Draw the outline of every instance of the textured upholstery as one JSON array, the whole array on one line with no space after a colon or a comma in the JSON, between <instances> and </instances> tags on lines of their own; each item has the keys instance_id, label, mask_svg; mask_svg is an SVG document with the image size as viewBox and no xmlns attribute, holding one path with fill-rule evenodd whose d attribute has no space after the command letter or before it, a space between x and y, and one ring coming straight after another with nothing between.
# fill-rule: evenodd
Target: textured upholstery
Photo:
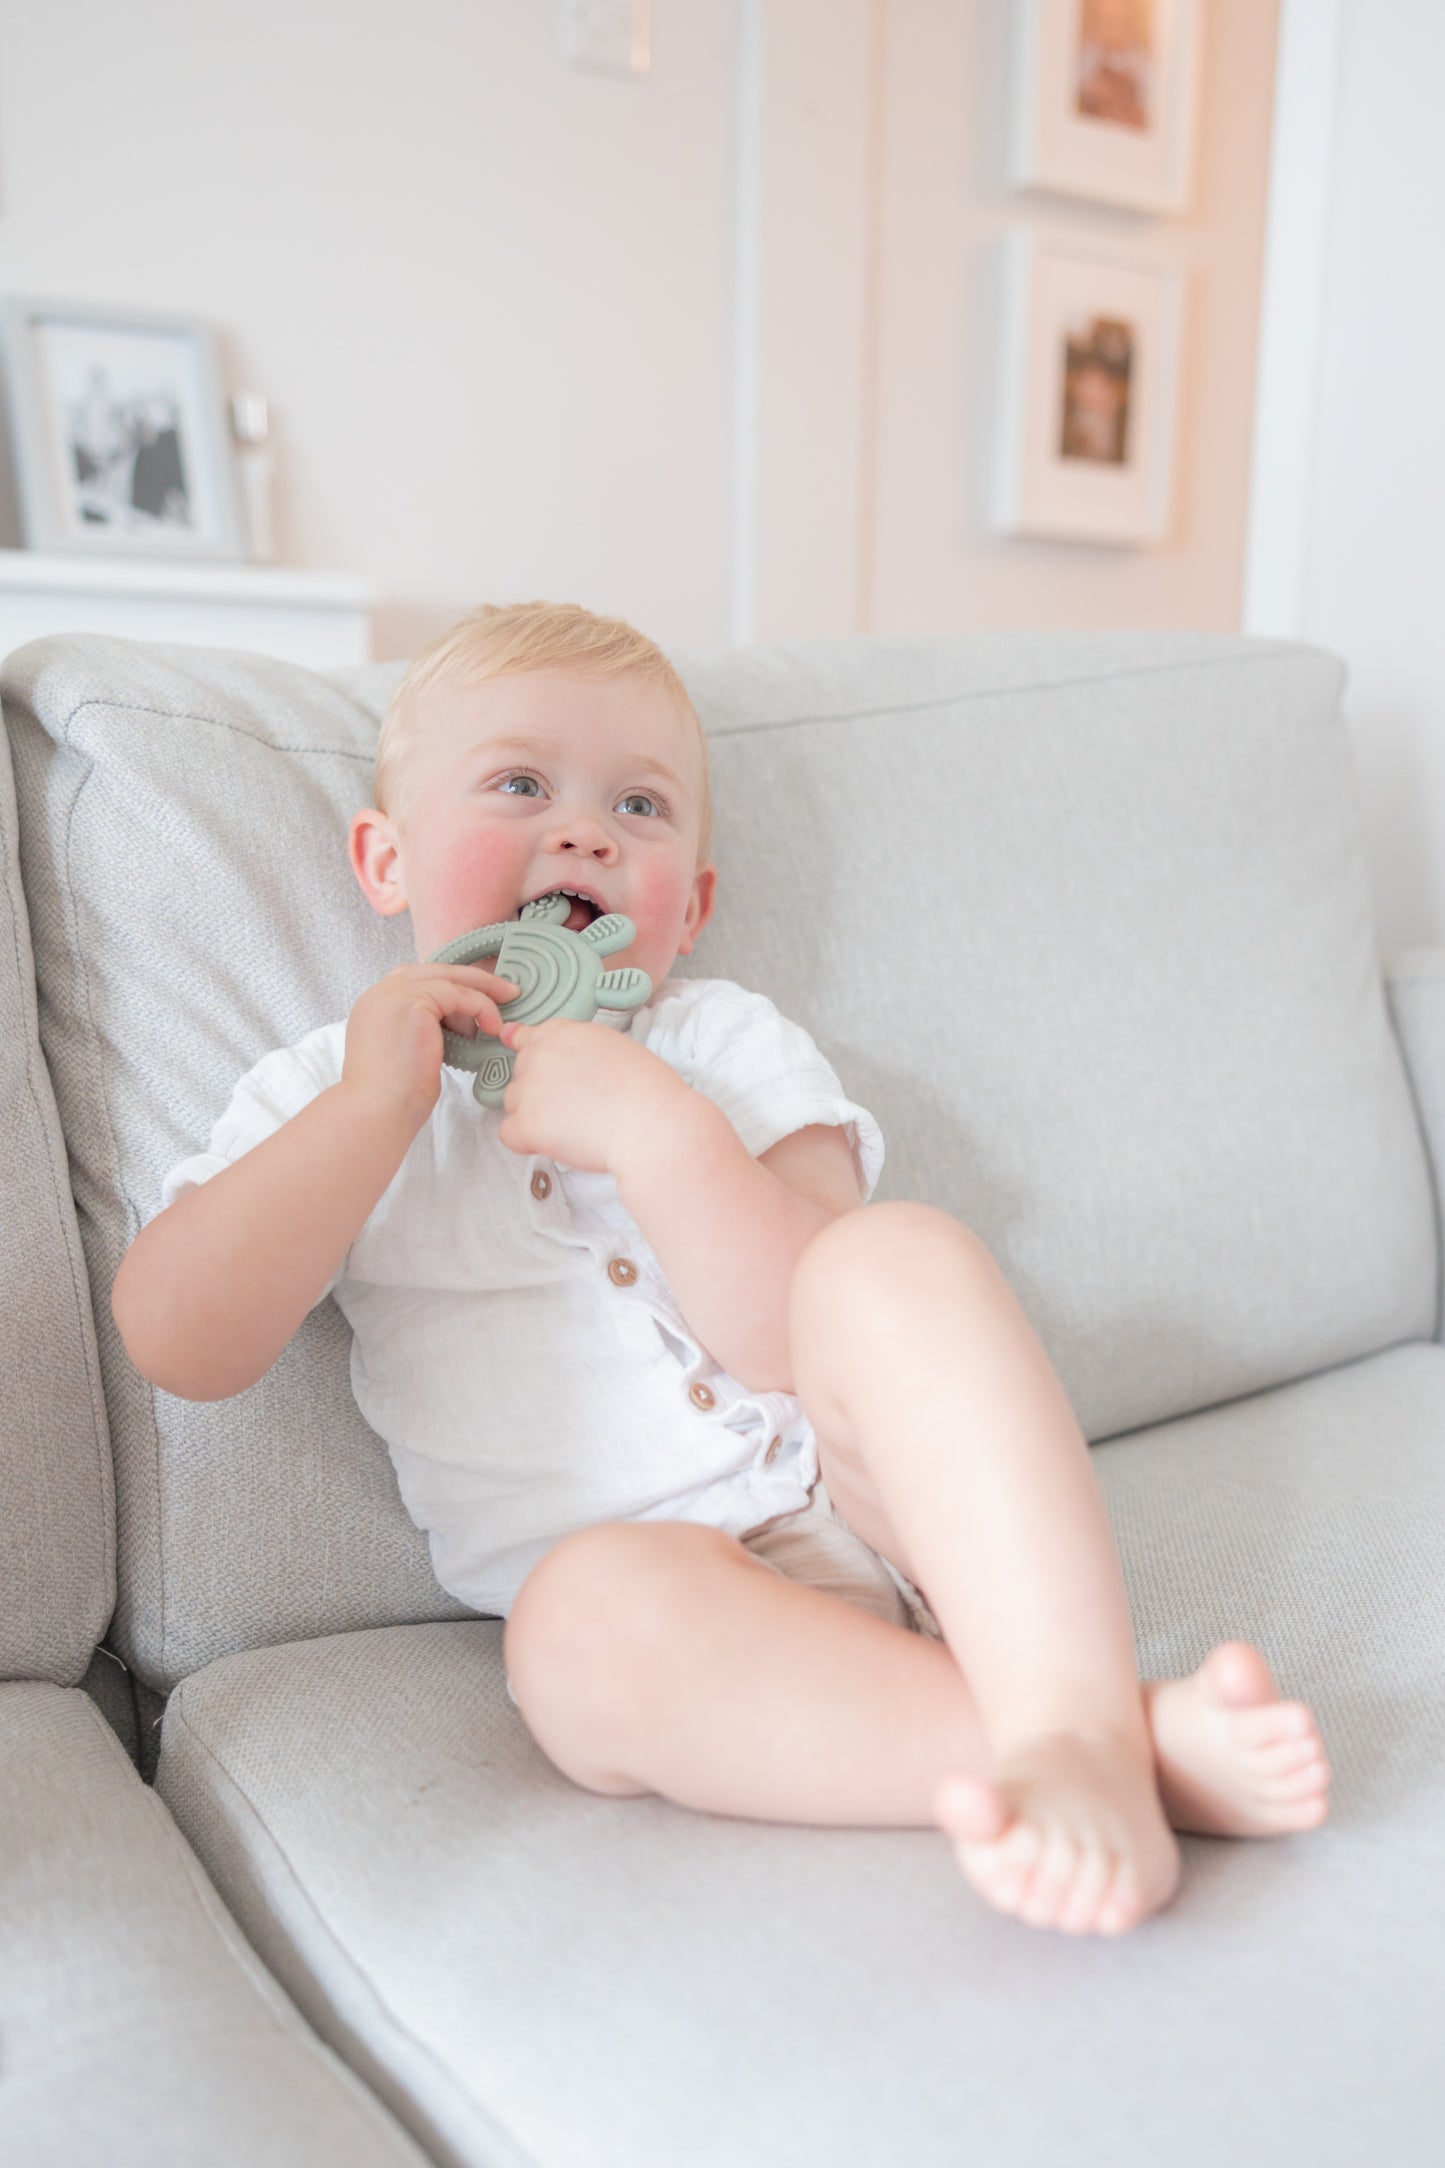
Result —
<instances>
[{"instance_id":1,"label":"textured upholstery","mask_svg":"<svg viewBox=\"0 0 1445 2168\"><path fill-rule=\"evenodd\" d=\"M765 650L697 662L687 674L712 736L720 901L698 968L725 969L731 957L787 1011L806 1017L852 1092L879 1115L890 1152L879 1195L927 1196L978 1229L1003 1264L1093 1439L1283 1381L1434 1329L1436 1260L1429 1176L1381 985L1335 661L1310 649L1202 636L1061 635L941 641L875 641Z\"/></svg>"},{"instance_id":2,"label":"textured upholstery","mask_svg":"<svg viewBox=\"0 0 1445 2168\"><path fill-rule=\"evenodd\" d=\"M377 717L309 671L254 657L78 638L41 642L10 657L1 683L25 808L22 827L45 1045L58 1088L91 1278L115 1451L120 1513L120 1586L114 1642L141 1674L160 1687L226 1647L399 1618L460 1614L433 1581L424 1541L401 1509L386 1453L354 1408L347 1373L348 1332L333 1304L323 1305L273 1372L246 1395L220 1406L191 1406L153 1391L128 1365L109 1315L108 1292L123 1250L154 1207L163 1169L204 1137L236 1077L262 1051L337 1013L406 951L404 930L369 913L339 856L347 818L366 797Z\"/></svg>"},{"instance_id":3,"label":"textured upholstery","mask_svg":"<svg viewBox=\"0 0 1445 2168\"><path fill-rule=\"evenodd\" d=\"M0 1686L0 2157L8 2168L197 2168L425 2168L421 2158L378 2103L313 2036L243 1941L160 1801L142 1785L94 1704L79 1691L19 1683Z\"/></svg>"},{"instance_id":4,"label":"textured upholstery","mask_svg":"<svg viewBox=\"0 0 1445 2168\"><path fill-rule=\"evenodd\" d=\"M31 1677L69 1686L82 1678L114 1601L114 1504L111 1459L92 1328L89 1292L68 1182L66 1149L36 1028L36 1001L28 919L17 857L16 812L9 753L0 733L0 1104L4 1110L4 1139L0 1154L0 1644L0 1679Z\"/></svg>"},{"instance_id":5,"label":"textured upholstery","mask_svg":"<svg viewBox=\"0 0 1445 2168\"><path fill-rule=\"evenodd\" d=\"M851 1088L879 1111L892 1149L883 1194L924 1194L971 1220L1006 1265L1092 1436L1118 1432L1434 1331L1436 1238L1425 1153L1380 990L1333 662L1310 651L1195 635L1058 637L832 643L681 660L713 737L723 902L694 967L758 984L814 1029ZM239 1646L454 1613L398 1503L383 1451L351 1406L340 1316L323 1307L267 1380L222 1407L189 1407L151 1392L130 1372L107 1320L110 1278L168 1163L203 1138L237 1074L263 1050L343 1011L362 986L406 953L404 926L369 915L341 858L346 815L366 797L376 717L394 669L329 680L258 658L76 638L22 649L5 667L46 1052L56 1081L97 1304L121 1499L118 1646L158 1685Z\"/></svg>"},{"instance_id":6,"label":"textured upholstery","mask_svg":"<svg viewBox=\"0 0 1445 2168\"><path fill-rule=\"evenodd\" d=\"M1402 1047L1433 1174L1437 1226L1445 1219L1445 947L1421 948L1407 949L1389 963L1385 979L1392 1017ZM1437 1337L1441 1337L1441 1323L1437 1316Z\"/></svg>"},{"instance_id":7,"label":"textured upholstery","mask_svg":"<svg viewBox=\"0 0 1445 2168\"><path fill-rule=\"evenodd\" d=\"M109 1648L99 1647L95 1651L88 1668L79 1683L81 1691L88 1695L123 1746L129 1759L140 1768L141 1762L140 1721L136 1705L133 1680L119 1658Z\"/></svg>"},{"instance_id":8,"label":"textured upholstery","mask_svg":"<svg viewBox=\"0 0 1445 2168\"><path fill-rule=\"evenodd\" d=\"M226 1658L179 1688L168 1709L158 1784L253 1940L313 2021L446 2164L526 2160L557 2168L875 2168L875 2164L1211 2168L1433 2160L1439 2147L1438 2017L1445 1965L1438 1887L1445 1800L1445 1349L1421 1343L1099 1447L1095 1457L1120 1542L1145 1676L1180 1671L1235 1632L1259 1640L1287 1689L1314 1702L1336 1770L1333 1817L1324 1831L1262 1843L1186 1839L1184 1885L1169 1908L1120 1944L1028 1932L981 1905L934 1834L764 1827L578 1791L546 1764L502 1690L498 1626L480 1622L353 1634Z\"/></svg>"}]
</instances>

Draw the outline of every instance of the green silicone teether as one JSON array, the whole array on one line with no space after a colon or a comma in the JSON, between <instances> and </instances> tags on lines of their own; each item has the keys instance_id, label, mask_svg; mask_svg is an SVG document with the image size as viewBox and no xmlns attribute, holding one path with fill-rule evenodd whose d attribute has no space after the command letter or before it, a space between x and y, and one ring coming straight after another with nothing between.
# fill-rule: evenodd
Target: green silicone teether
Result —
<instances>
[{"instance_id":1,"label":"green silicone teether","mask_svg":"<svg viewBox=\"0 0 1445 2168\"><path fill-rule=\"evenodd\" d=\"M504 1021L537 1024L558 1017L587 1022L601 1009L632 1010L650 999L653 984L647 974L632 967L602 971L599 959L633 942L634 922L619 914L607 914L575 933L561 924L571 910L571 899L555 892L524 906L518 919L477 928L438 950L430 961L467 965L495 955L497 974L518 984L519 993L499 1010ZM512 1074L513 1054L488 1035L471 1039L444 1031L444 1058L449 1065L474 1072L473 1094L481 1105L499 1109Z\"/></svg>"}]
</instances>

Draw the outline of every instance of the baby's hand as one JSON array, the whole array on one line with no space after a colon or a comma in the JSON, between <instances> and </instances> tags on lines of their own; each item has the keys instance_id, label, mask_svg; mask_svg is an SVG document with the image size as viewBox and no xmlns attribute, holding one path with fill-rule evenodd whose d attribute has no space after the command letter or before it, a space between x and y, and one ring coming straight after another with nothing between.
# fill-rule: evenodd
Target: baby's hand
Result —
<instances>
[{"instance_id":1,"label":"baby's hand","mask_svg":"<svg viewBox=\"0 0 1445 2168\"><path fill-rule=\"evenodd\" d=\"M347 1022L342 1084L371 1096L381 1108L404 1114L418 1131L429 1117L439 1096L444 1027L471 1036L475 1030L496 1036L502 1028L498 1004L515 998L518 985L481 967L425 963L399 966L359 997Z\"/></svg>"},{"instance_id":2,"label":"baby's hand","mask_svg":"<svg viewBox=\"0 0 1445 2168\"><path fill-rule=\"evenodd\" d=\"M692 1100L690 1089L668 1064L629 1037L594 1023L555 1018L538 1026L505 1025L500 1036L516 1055L513 1077L504 1095L505 1118L498 1131L500 1141L519 1154L541 1154L578 1169L619 1174L629 1152L655 1145L661 1125Z\"/></svg>"}]
</instances>

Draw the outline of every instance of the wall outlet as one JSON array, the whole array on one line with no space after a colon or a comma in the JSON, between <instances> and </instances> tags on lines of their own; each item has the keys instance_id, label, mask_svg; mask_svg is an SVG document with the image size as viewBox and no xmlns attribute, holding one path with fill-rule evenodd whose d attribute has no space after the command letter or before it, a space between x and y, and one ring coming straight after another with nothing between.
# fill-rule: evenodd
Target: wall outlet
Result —
<instances>
[{"instance_id":1,"label":"wall outlet","mask_svg":"<svg viewBox=\"0 0 1445 2168\"><path fill-rule=\"evenodd\" d=\"M627 76L640 76L649 73L651 58L651 0L559 0L558 29L560 59L566 67Z\"/></svg>"}]
</instances>

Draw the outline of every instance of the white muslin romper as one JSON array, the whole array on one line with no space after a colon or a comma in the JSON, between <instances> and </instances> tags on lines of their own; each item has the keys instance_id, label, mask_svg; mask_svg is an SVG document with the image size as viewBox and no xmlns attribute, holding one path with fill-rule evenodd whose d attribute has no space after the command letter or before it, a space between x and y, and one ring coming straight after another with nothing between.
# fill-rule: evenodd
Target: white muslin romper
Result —
<instances>
[{"instance_id":1,"label":"white muslin romper","mask_svg":"<svg viewBox=\"0 0 1445 2168\"><path fill-rule=\"evenodd\" d=\"M443 1588L480 1613L506 1616L530 1568L567 1532L610 1519L681 1519L742 1536L809 1508L820 1475L816 1442L795 1395L748 1389L722 1369L689 1332L650 1249L609 1176L510 1151L496 1136L503 1116L476 1104L469 1074L444 1067L438 1105L341 1263L329 1289L354 1330L350 1375L358 1407L389 1448L405 1507L428 1537L434 1570ZM724 980L668 980L646 1008L600 1019L640 1041L722 1109L754 1157L799 1128L820 1123L847 1130L864 1198L871 1195L884 1159L875 1119L849 1100L811 1038L764 997ZM346 1025L337 1021L262 1059L240 1080L205 1149L172 1168L162 1188L165 1205L262 1142L341 1076ZM758 1555L788 1573L782 1547L759 1542Z\"/></svg>"}]
</instances>

